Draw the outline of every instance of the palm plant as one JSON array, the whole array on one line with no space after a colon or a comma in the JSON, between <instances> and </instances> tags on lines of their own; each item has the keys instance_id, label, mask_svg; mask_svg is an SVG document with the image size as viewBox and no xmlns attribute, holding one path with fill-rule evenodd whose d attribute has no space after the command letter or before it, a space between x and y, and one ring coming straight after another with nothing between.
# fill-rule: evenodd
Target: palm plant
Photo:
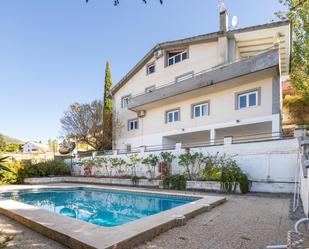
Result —
<instances>
[{"instance_id":1,"label":"palm plant","mask_svg":"<svg viewBox=\"0 0 309 249\"><path fill-rule=\"evenodd\" d=\"M8 156L4 156L6 157L0 157L0 173L0 177L2 177L3 173L1 173L1 171L13 172L11 170L11 168L10 170L7 166L3 165L8 161L6 160L10 157Z\"/></svg>"}]
</instances>

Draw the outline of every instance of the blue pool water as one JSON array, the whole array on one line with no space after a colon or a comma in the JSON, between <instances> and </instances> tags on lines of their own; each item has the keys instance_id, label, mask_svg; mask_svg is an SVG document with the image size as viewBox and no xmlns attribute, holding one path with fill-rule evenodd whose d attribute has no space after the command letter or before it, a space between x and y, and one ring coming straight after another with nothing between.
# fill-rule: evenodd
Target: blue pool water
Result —
<instances>
[{"instance_id":1,"label":"blue pool water","mask_svg":"<svg viewBox=\"0 0 309 249\"><path fill-rule=\"evenodd\" d=\"M176 207L197 200L194 198L190 198L141 193L116 191L87 188L77 188L73 189L48 189L37 191L22 191L2 194L1 196L5 198L11 199L42 208L47 210L53 212L76 219L92 223L96 225L108 227L121 225L126 223Z\"/></svg>"}]
</instances>

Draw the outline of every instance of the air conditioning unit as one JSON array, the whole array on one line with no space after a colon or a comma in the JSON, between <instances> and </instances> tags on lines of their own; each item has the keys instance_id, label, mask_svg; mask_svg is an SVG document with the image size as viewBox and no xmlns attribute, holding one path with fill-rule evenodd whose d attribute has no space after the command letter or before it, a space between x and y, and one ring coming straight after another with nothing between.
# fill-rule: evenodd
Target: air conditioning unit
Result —
<instances>
[{"instance_id":1,"label":"air conditioning unit","mask_svg":"<svg viewBox=\"0 0 309 249\"><path fill-rule=\"evenodd\" d=\"M157 50L154 54L155 58L158 59L162 56L163 56L163 50Z\"/></svg>"},{"instance_id":2,"label":"air conditioning unit","mask_svg":"<svg viewBox=\"0 0 309 249\"><path fill-rule=\"evenodd\" d=\"M141 118L144 117L146 115L146 111L142 110L141 110L139 111L138 111L137 115L139 115L137 116Z\"/></svg>"}]
</instances>

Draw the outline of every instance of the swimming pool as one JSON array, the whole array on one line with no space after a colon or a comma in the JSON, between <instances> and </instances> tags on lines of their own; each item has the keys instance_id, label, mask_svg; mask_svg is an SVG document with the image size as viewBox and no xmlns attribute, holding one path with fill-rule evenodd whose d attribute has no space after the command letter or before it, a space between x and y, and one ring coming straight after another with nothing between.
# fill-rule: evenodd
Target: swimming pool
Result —
<instances>
[{"instance_id":1,"label":"swimming pool","mask_svg":"<svg viewBox=\"0 0 309 249\"><path fill-rule=\"evenodd\" d=\"M1 197L14 200L37 207L75 219L85 221L99 226L108 227L112 227L124 224L148 216L159 213L166 210L198 200L200 198L176 196L157 194L120 191L91 188L74 188L72 189L45 189L34 191L20 191L1 194Z\"/></svg>"}]
</instances>

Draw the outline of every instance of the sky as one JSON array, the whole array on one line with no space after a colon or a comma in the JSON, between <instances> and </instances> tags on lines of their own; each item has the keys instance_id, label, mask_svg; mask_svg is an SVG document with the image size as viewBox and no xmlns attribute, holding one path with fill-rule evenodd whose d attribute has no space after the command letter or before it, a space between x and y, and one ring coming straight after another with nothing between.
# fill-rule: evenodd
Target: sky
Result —
<instances>
[{"instance_id":1,"label":"sky","mask_svg":"<svg viewBox=\"0 0 309 249\"><path fill-rule=\"evenodd\" d=\"M141 0L120 0L120 4L115 7L112 0L91 0L86 4L85 0L0 0L0 133L8 135L26 141L30 140L45 141L50 138L57 138L62 134L60 120L64 112L70 104L76 102L85 103L102 97L104 86L104 73L106 60L110 62L113 82L117 83L156 43L165 41L172 40L218 31L219 23L217 0L164 0L164 4L160 5L158 0L148 0L148 4L144 4ZM276 0L225 0L230 18L234 15L238 15L238 28L265 23L269 21L275 11L286 9Z\"/></svg>"}]
</instances>

